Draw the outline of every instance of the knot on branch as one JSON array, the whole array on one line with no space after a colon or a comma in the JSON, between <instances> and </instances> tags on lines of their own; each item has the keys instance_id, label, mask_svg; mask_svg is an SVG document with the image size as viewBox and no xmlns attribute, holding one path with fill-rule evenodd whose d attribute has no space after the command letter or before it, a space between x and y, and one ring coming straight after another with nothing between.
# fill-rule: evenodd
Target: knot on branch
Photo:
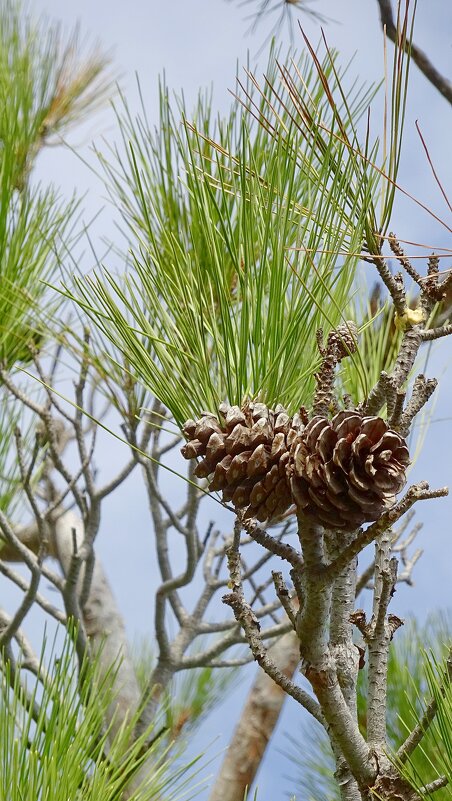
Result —
<instances>
[{"instance_id":1,"label":"knot on branch","mask_svg":"<svg viewBox=\"0 0 452 801\"><path fill-rule=\"evenodd\" d=\"M372 789L375 796L383 801L420 801L420 797L408 783L408 782L399 775L395 768L391 768L386 772L380 773Z\"/></svg>"}]
</instances>

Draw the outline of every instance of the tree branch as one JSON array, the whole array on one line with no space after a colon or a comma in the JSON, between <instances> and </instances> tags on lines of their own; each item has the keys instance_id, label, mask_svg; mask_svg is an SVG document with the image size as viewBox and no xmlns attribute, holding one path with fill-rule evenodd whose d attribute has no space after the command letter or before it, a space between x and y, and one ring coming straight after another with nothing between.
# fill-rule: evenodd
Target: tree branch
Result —
<instances>
[{"instance_id":1,"label":"tree branch","mask_svg":"<svg viewBox=\"0 0 452 801\"><path fill-rule=\"evenodd\" d=\"M286 677L270 659L268 651L264 646L260 634L260 627L256 617L247 603L244 596L240 572L239 538L235 537L235 541L228 551L228 563L232 586L232 592L222 597L223 602L232 608L237 621L242 627L254 658L267 674L271 678L287 693L311 713L319 722L323 723L323 718L318 705L311 696ZM240 520L237 526L240 527Z\"/></svg>"},{"instance_id":2,"label":"tree branch","mask_svg":"<svg viewBox=\"0 0 452 801\"><path fill-rule=\"evenodd\" d=\"M405 48L411 55L412 59L427 79L442 95L449 103L452 103L452 82L448 80L435 68L426 54L413 42L406 42ZM391 0L377 0L380 11L381 24L389 39L395 43L401 44L393 16Z\"/></svg>"},{"instance_id":3,"label":"tree branch","mask_svg":"<svg viewBox=\"0 0 452 801\"><path fill-rule=\"evenodd\" d=\"M439 497L444 497L448 495L448 488L444 487L437 490L430 490L427 482L423 481L411 486L401 501L391 509L381 515L380 519L364 530L360 529L354 540L342 550L340 554L325 568L321 572L320 577L322 581L329 581L347 565L349 561L359 554L362 550L396 522L418 501Z\"/></svg>"},{"instance_id":4,"label":"tree branch","mask_svg":"<svg viewBox=\"0 0 452 801\"><path fill-rule=\"evenodd\" d=\"M375 580L372 621L367 630L365 638L369 648L368 688L367 739L370 745L383 749L386 744L387 673L389 646L393 633L393 629L386 618L387 610L395 585L397 574L397 559L390 557L391 549L391 535L386 531L379 539L376 545L375 570Z\"/></svg>"},{"instance_id":5,"label":"tree branch","mask_svg":"<svg viewBox=\"0 0 452 801\"><path fill-rule=\"evenodd\" d=\"M66 615L51 603L43 596L37 592L35 596L35 603L39 605L43 610L61 624L66 625L67 621ZM11 568L2 560L0 560L0 572L4 575L17 586L25 592L27 592L29 588L29 583L18 573Z\"/></svg>"},{"instance_id":6,"label":"tree branch","mask_svg":"<svg viewBox=\"0 0 452 801\"><path fill-rule=\"evenodd\" d=\"M124 624L112 592L98 558L96 558L90 589L85 605L80 609L81 620L89 643L90 651L98 656L101 675L114 675L114 698L108 710L108 721L111 726L111 736L117 733L137 708L140 700L140 695L134 668L130 657ZM82 520L73 512L68 512L58 520L52 533L55 540L55 548L66 577L73 562L73 542L72 531L76 530L77 550L83 549L84 535ZM83 567L77 583L78 592L81 592L83 580Z\"/></svg>"},{"instance_id":7,"label":"tree branch","mask_svg":"<svg viewBox=\"0 0 452 801\"><path fill-rule=\"evenodd\" d=\"M324 580L326 563L323 545L323 528L313 518L298 514L299 534L304 561L304 567L302 579L304 588L303 601L298 618L297 633L300 643L300 651L302 658L302 671L312 685L328 727L330 736L343 755L354 777L358 782L371 783L376 775L376 765L366 743L359 730L358 725L346 703L338 679L336 665L329 649L329 629L331 602L333 583L341 571L333 573L329 581ZM348 565L348 559L342 569Z\"/></svg>"},{"instance_id":8,"label":"tree branch","mask_svg":"<svg viewBox=\"0 0 452 801\"><path fill-rule=\"evenodd\" d=\"M254 683L240 714L240 719L230 740L220 769L209 797L209 801L236 801L243 798L246 790L251 786L279 717L286 694L281 685L277 683L263 670L258 670ZM268 650L268 660L290 681L299 661L299 647L298 640L294 632L288 632Z\"/></svg>"},{"instance_id":9,"label":"tree branch","mask_svg":"<svg viewBox=\"0 0 452 801\"><path fill-rule=\"evenodd\" d=\"M21 555L23 560L29 569L31 574L31 579L24 594L22 601L8 625L4 628L0 637L0 647L8 645L16 634L27 613L31 608L37 595L41 574L42 553L41 548L37 558L26 546L21 543L11 527L4 513L0 509L0 530L6 539Z\"/></svg>"}]
</instances>

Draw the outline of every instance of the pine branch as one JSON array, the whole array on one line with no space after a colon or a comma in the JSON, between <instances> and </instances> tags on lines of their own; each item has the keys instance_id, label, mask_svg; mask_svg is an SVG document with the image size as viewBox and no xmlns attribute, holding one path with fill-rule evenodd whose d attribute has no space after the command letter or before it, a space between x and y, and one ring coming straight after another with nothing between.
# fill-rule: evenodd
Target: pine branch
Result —
<instances>
[{"instance_id":1,"label":"pine branch","mask_svg":"<svg viewBox=\"0 0 452 801\"><path fill-rule=\"evenodd\" d=\"M323 547L323 528L311 518L298 514L299 534L304 560L303 581L304 591L303 602L297 626L303 672L313 687L327 724L330 736L345 759L355 779L359 782L372 782L376 774L376 766L371 753L345 700L338 679L336 665L329 649L329 629L331 600L334 582L339 573L332 574L330 581L324 581L325 559ZM343 567L348 567L349 559Z\"/></svg>"},{"instance_id":2,"label":"pine branch","mask_svg":"<svg viewBox=\"0 0 452 801\"><path fill-rule=\"evenodd\" d=\"M405 45L407 52L409 52L412 59L427 79L443 96L450 103L452 103L452 83L443 76L433 65L427 54L423 51L413 42L409 41ZM379 6L381 25L386 34L394 43L398 43L400 38L394 21L391 0L377 0Z\"/></svg>"},{"instance_id":3,"label":"pine branch","mask_svg":"<svg viewBox=\"0 0 452 801\"><path fill-rule=\"evenodd\" d=\"M257 619L245 599L242 583L240 565L240 555L239 551L241 523L240 518L235 526L234 541L227 552L228 564L232 587L232 592L222 597L223 602L232 608L237 621L243 629L254 658L263 669L286 693L290 695L312 714L320 722L324 722L318 706L311 696L286 677L272 661L269 656L268 651L264 646L260 634L260 626Z\"/></svg>"}]
</instances>

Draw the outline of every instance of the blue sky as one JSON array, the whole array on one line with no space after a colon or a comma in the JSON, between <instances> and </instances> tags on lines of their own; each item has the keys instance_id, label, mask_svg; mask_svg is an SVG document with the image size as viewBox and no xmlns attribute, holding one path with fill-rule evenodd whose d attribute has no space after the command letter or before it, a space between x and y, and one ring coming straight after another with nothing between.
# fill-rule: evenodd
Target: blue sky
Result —
<instances>
[{"instance_id":1,"label":"blue sky","mask_svg":"<svg viewBox=\"0 0 452 801\"><path fill-rule=\"evenodd\" d=\"M139 76L149 118L157 120L157 80L164 70L169 87L184 91L188 108L195 100L200 87L214 86L214 106L221 112L228 108L237 65L246 63L248 49L254 58L268 28L259 28L255 37L246 36L244 18L256 4L242 6L222 0L176 0L166 3L155 0L95 0L80 0L70 3L59 0L29 0L30 11L60 21L67 30L80 21L82 33L112 52L113 66L132 109L139 107L135 73ZM98 542L99 553L115 589L130 634L152 634L153 570L152 536L144 494L137 481L131 480L106 507ZM401 184L445 218L447 213L426 161L413 121L418 120L445 188L452 185L452 162L450 155L451 108L427 82L413 64L403 162L400 175ZM452 564L451 529L452 501L448 499L417 506L417 518L425 523L418 545L426 550L415 570L415 588L400 587L391 610L403 617L411 612L423 618L429 610L451 605ZM338 48L345 63L356 53L352 69L363 80L380 81L383 71L383 47L376 0L318 0L318 7L325 15L341 21L327 26L326 34L330 45ZM426 478L433 487L451 483L452 426L451 413L452 372L450 343L443 342L434 349L426 373L440 377L441 384L428 441L413 471L412 479ZM92 231L94 242L102 253L100 238L116 239L112 210L105 203L105 191L96 176L68 149L58 148L47 151L41 157L36 174L44 181L53 181L68 195L75 189L86 194L85 220L100 212ZM452 8L442 0L419 0L415 40L431 55L437 67L447 73L451 60ZM282 798L291 784L281 776L292 771L276 751L285 747L282 732L297 734L298 708L289 701L268 759L260 775L261 799ZM404 201L396 210L394 230L403 239L448 246L441 229L415 206ZM94 165L90 141L102 148L102 137L111 142L118 138L113 114L108 108L70 137L70 144ZM244 680L232 703L226 704L203 739L204 745L220 733L214 752L225 746L248 683ZM120 447L105 435L102 446L106 461L121 460ZM303 26L313 42L319 39L319 27L309 17L302 17ZM38 637L41 621L36 615L30 620ZM267 55L261 54L257 72L262 71ZM170 492L178 493L179 488L171 483ZM253 668L246 674L251 681Z\"/></svg>"}]
</instances>

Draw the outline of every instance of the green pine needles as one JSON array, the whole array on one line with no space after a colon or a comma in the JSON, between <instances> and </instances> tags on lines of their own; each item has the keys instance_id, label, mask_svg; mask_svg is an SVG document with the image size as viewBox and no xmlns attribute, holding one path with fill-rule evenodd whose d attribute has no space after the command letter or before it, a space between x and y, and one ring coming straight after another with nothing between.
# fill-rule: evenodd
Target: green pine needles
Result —
<instances>
[{"instance_id":1,"label":"green pine needles","mask_svg":"<svg viewBox=\"0 0 452 801\"><path fill-rule=\"evenodd\" d=\"M21 668L21 659L6 653L1 680L0 713L0 801L100 801L118 801L132 780L134 789L128 791L129 801L174 800L187 797L189 783L193 792L196 759L189 764L175 763L175 756L170 756L170 746L163 747L158 736L158 727L147 729L138 739L133 733L141 710L134 712L113 735L105 725L108 709L114 701L115 688L114 675L117 666L112 665L110 674L99 680L98 658L87 657L79 669L73 646L73 638L68 634L58 654L44 645L39 663L31 667L25 658ZM140 769L146 761L146 776L137 781Z\"/></svg>"},{"instance_id":2,"label":"green pine needles","mask_svg":"<svg viewBox=\"0 0 452 801\"><path fill-rule=\"evenodd\" d=\"M132 265L124 277L103 269L90 276L77 278L65 291L84 308L100 330L125 357L130 370L170 411L178 424L206 409L215 411L222 399L240 405L247 396L271 404L281 402L291 411L311 401L318 358L314 333L321 326L327 331L344 321L352 295L356 266L363 249L379 253L377 207L384 182L380 168L373 166L378 144L371 145L364 125L364 144L359 145L360 122L374 92L359 86L338 69L336 56L327 50L321 64L312 50L285 67L272 52L263 89L249 72L227 119L214 122L209 101L202 97L190 124L182 101L171 104L166 87L161 88L159 128L152 130L143 111L134 119L124 100L117 113L123 139L122 146L99 154L113 202L119 207L131 250ZM363 395L368 387L363 364L355 357Z\"/></svg>"},{"instance_id":3,"label":"green pine needles","mask_svg":"<svg viewBox=\"0 0 452 801\"><path fill-rule=\"evenodd\" d=\"M77 200L63 201L52 187L33 185L30 179L35 160L42 148L64 134L87 113L106 98L111 82L106 73L108 60L95 51L85 56L81 53L76 34L63 44L58 27L31 23L17 2L3 2L0 9L0 195L0 357L3 368L12 369L16 363L31 362L31 350L41 347L45 329L52 327L56 306L56 297L42 314L42 299L47 290L45 282L56 278L57 269L63 256L75 240L73 228L76 221L78 206Z\"/></svg>"}]
</instances>

